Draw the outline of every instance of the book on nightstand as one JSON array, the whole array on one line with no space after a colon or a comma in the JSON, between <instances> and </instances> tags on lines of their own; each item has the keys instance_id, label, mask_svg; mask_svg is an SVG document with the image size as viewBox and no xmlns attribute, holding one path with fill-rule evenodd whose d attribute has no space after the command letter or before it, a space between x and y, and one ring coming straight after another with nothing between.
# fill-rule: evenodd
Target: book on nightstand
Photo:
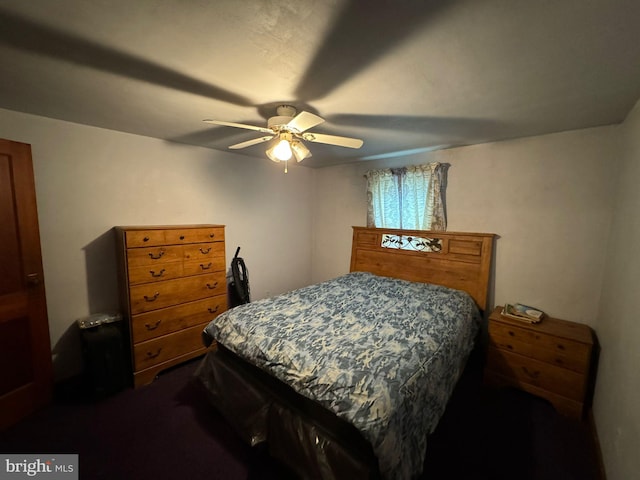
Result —
<instances>
[{"instance_id":1,"label":"book on nightstand","mask_svg":"<svg viewBox=\"0 0 640 480\"><path fill-rule=\"evenodd\" d=\"M507 303L504 307L501 314L505 317L530 323L537 323L541 321L544 316L544 312L536 308L518 303L513 304Z\"/></svg>"}]
</instances>

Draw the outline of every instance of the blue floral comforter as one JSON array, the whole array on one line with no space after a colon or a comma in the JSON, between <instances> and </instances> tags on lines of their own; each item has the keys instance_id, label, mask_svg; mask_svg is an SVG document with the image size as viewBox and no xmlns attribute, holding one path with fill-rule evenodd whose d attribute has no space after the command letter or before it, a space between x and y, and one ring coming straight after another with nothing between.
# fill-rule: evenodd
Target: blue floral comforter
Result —
<instances>
[{"instance_id":1,"label":"blue floral comforter","mask_svg":"<svg viewBox=\"0 0 640 480\"><path fill-rule=\"evenodd\" d=\"M206 327L205 333L235 353L291 386L299 393L317 402L357 427L373 447L383 477L387 479L411 479L421 472L425 455L427 435L435 429L472 348L478 325L479 311L468 293L439 286L382 277L363 272L354 272L335 279L234 308L220 315Z\"/></svg>"}]
</instances>

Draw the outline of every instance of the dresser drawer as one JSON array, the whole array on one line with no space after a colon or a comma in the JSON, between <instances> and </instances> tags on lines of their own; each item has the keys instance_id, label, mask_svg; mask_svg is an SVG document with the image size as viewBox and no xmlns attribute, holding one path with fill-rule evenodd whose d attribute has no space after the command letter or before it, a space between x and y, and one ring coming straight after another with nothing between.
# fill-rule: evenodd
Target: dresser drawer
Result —
<instances>
[{"instance_id":1,"label":"dresser drawer","mask_svg":"<svg viewBox=\"0 0 640 480\"><path fill-rule=\"evenodd\" d=\"M181 245L162 247L164 246L132 249L128 250L128 274L131 285L161 280L166 280L183 276L188 276L225 270L225 255L223 243L218 242L179 246Z\"/></svg>"},{"instance_id":2,"label":"dresser drawer","mask_svg":"<svg viewBox=\"0 0 640 480\"><path fill-rule=\"evenodd\" d=\"M137 343L197 325L209 322L226 309L226 295L221 295L201 300L140 314L132 316L132 331L133 343Z\"/></svg>"},{"instance_id":3,"label":"dresser drawer","mask_svg":"<svg viewBox=\"0 0 640 480\"><path fill-rule=\"evenodd\" d=\"M204 258L199 260L184 262L165 262L146 265L128 266L128 275L130 284L135 285L196 275L225 271L226 266L224 256L220 257Z\"/></svg>"},{"instance_id":4,"label":"dresser drawer","mask_svg":"<svg viewBox=\"0 0 640 480\"><path fill-rule=\"evenodd\" d=\"M186 262L183 265L183 275L186 276L225 271L226 266L224 257L216 257Z\"/></svg>"},{"instance_id":5,"label":"dresser drawer","mask_svg":"<svg viewBox=\"0 0 640 480\"><path fill-rule=\"evenodd\" d=\"M585 388L585 376L569 370L517 354L494 348L490 346L488 352L486 369L512 379L517 383L529 384L565 397L580 401L584 400Z\"/></svg>"},{"instance_id":6,"label":"dresser drawer","mask_svg":"<svg viewBox=\"0 0 640 480\"><path fill-rule=\"evenodd\" d=\"M134 362L135 370L141 370L161 363L187 353L203 348L201 334L206 323L201 325L196 326L167 335L134 345Z\"/></svg>"},{"instance_id":7,"label":"dresser drawer","mask_svg":"<svg viewBox=\"0 0 640 480\"><path fill-rule=\"evenodd\" d=\"M535 357L536 359L569 369L579 373L584 373L588 371L590 362L591 346L586 344L517 327L496 322L489 322L489 341L491 345L522 355Z\"/></svg>"},{"instance_id":8,"label":"dresser drawer","mask_svg":"<svg viewBox=\"0 0 640 480\"><path fill-rule=\"evenodd\" d=\"M155 247L128 249L127 252L127 263L129 267L145 265L156 265L170 262L183 261L183 246L157 246Z\"/></svg>"},{"instance_id":9,"label":"dresser drawer","mask_svg":"<svg viewBox=\"0 0 640 480\"><path fill-rule=\"evenodd\" d=\"M222 242L224 239L224 227L206 227L202 228L187 228L169 229L165 230L165 240L167 244L185 244L192 243L215 242Z\"/></svg>"},{"instance_id":10,"label":"dresser drawer","mask_svg":"<svg viewBox=\"0 0 640 480\"><path fill-rule=\"evenodd\" d=\"M135 248L139 247L163 245L165 244L165 230L130 230L124 232L125 238L125 244L126 248Z\"/></svg>"},{"instance_id":11,"label":"dresser drawer","mask_svg":"<svg viewBox=\"0 0 640 480\"><path fill-rule=\"evenodd\" d=\"M183 257L185 261L202 261L210 259L224 257L225 255L224 244L219 242L208 242L210 243L205 243L186 245L183 248Z\"/></svg>"},{"instance_id":12,"label":"dresser drawer","mask_svg":"<svg viewBox=\"0 0 640 480\"><path fill-rule=\"evenodd\" d=\"M212 296L226 294L226 280L224 272L193 276L159 282L130 286L130 308L133 315L163 308L173 305L192 301Z\"/></svg>"},{"instance_id":13,"label":"dresser drawer","mask_svg":"<svg viewBox=\"0 0 640 480\"><path fill-rule=\"evenodd\" d=\"M134 285L171 279L183 277L183 262L165 262L149 265L133 266L129 265L128 270L129 284Z\"/></svg>"}]
</instances>

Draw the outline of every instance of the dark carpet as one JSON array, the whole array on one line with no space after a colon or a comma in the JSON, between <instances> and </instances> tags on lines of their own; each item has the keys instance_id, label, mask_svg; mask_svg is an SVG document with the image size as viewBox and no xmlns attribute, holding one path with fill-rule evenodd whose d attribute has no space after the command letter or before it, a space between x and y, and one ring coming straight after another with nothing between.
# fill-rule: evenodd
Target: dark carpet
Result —
<instances>
[{"instance_id":1,"label":"dark carpet","mask_svg":"<svg viewBox=\"0 0 640 480\"><path fill-rule=\"evenodd\" d=\"M195 360L161 374L153 384L137 389L128 389L101 400L91 400L72 388L58 395L53 404L0 434L0 453L32 453L36 454L79 453L80 478L88 480L201 479L216 480L287 479L291 477L283 467L273 460L261 449L248 447L209 404L192 375L200 360ZM481 388L456 392L436 431L429 439L423 479L439 479L598 480L598 469L590 432L585 422L578 422L558 415L546 401L511 389Z\"/></svg>"}]
</instances>

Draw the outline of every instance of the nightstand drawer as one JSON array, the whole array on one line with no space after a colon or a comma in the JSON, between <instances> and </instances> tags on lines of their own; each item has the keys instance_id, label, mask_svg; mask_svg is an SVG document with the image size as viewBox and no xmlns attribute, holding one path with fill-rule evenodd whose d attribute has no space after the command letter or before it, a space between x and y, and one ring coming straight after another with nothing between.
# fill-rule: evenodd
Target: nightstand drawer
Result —
<instances>
[{"instance_id":1,"label":"nightstand drawer","mask_svg":"<svg viewBox=\"0 0 640 480\"><path fill-rule=\"evenodd\" d=\"M518 382L511 378L492 371L485 371L485 383L497 387L515 387L532 394L546 399L552 403L558 412L565 414L574 418L582 418L584 411L584 404L582 400L574 400L556 394L530 384Z\"/></svg>"},{"instance_id":2,"label":"nightstand drawer","mask_svg":"<svg viewBox=\"0 0 640 480\"><path fill-rule=\"evenodd\" d=\"M585 376L567 369L555 366L532 358L498 349L493 347L489 347L486 368L503 376L513 379L515 383L529 384L567 398L582 401L585 394Z\"/></svg>"},{"instance_id":3,"label":"nightstand drawer","mask_svg":"<svg viewBox=\"0 0 640 480\"><path fill-rule=\"evenodd\" d=\"M534 357L539 360L572 370L579 373L586 373L589 367L591 347L585 344L557 337L550 336L522 328L502 324L498 322L491 322L489 326L489 341L491 345L511 352Z\"/></svg>"}]
</instances>

